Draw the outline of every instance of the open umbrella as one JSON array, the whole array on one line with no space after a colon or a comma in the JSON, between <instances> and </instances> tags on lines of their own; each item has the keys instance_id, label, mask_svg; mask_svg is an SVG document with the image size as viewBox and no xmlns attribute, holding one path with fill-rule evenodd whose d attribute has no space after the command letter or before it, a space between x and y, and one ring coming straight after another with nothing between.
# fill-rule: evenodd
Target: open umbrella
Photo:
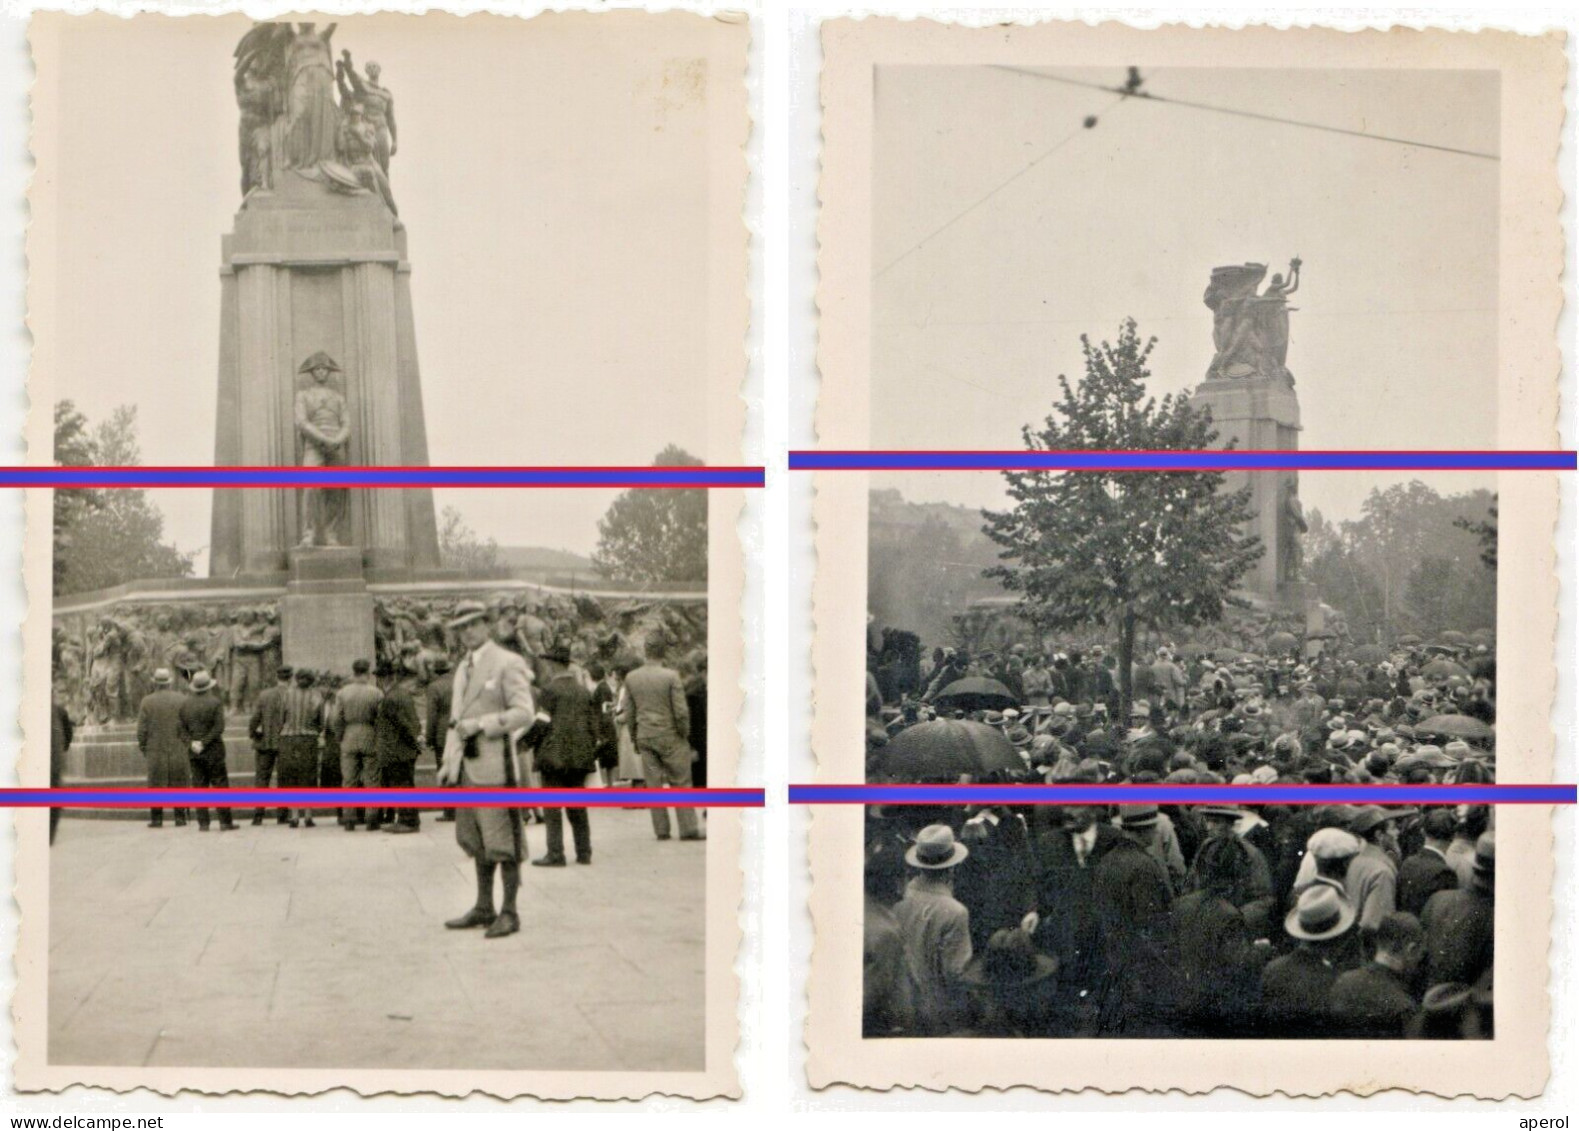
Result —
<instances>
[{"instance_id":1,"label":"open umbrella","mask_svg":"<svg viewBox=\"0 0 1579 1131\"><path fill-rule=\"evenodd\" d=\"M1005 708L1019 706L1020 702L1005 685L998 681L983 677L969 677L949 683L935 698L934 702L941 708L951 710L1001 710Z\"/></svg>"},{"instance_id":2,"label":"open umbrella","mask_svg":"<svg viewBox=\"0 0 1579 1131\"><path fill-rule=\"evenodd\" d=\"M1360 663L1376 663L1387 659L1387 652L1381 646L1372 644L1364 644L1351 649L1348 653L1348 657Z\"/></svg>"},{"instance_id":3,"label":"open umbrella","mask_svg":"<svg viewBox=\"0 0 1579 1131\"><path fill-rule=\"evenodd\" d=\"M1275 655L1290 652L1297 648L1298 641L1294 635L1285 631L1281 631L1272 634L1267 640L1266 647L1268 652Z\"/></svg>"},{"instance_id":4,"label":"open umbrella","mask_svg":"<svg viewBox=\"0 0 1579 1131\"><path fill-rule=\"evenodd\" d=\"M1461 665L1453 661L1439 658L1425 665L1421 670L1421 674L1428 679L1439 679L1457 675L1458 676L1469 677L1469 671Z\"/></svg>"},{"instance_id":5,"label":"open umbrella","mask_svg":"<svg viewBox=\"0 0 1579 1131\"><path fill-rule=\"evenodd\" d=\"M1201 656L1207 654L1208 650L1205 646L1194 641L1190 641L1179 646L1177 650L1178 654L1182 656L1192 658Z\"/></svg>"},{"instance_id":6,"label":"open umbrella","mask_svg":"<svg viewBox=\"0 0 1579 1131\"><path fill-rule=\"evenodd\" d=\"M1443 644L1454 646L1461 646L1467 643L1469 638L1462 632L1455 630L1448 630L1439 633L1439 641Z\"/></svg>"},{"instance_id":7,"label":"open umbrella","mask_svg":"<svg viewBox=\"0 0 1579 1131\"><path fill-rule=\"evenodd\" d=\"M1235 649L1228 647L1221 647L1213 651L1212 658L1218 662L1234 662L1244 657L1245 654Z\"/></svg>"},{"instance_id":8,"label":"open umbrella","mask_svg":"<svg viewBox=\"0 0 1579 1131\"><path fill-rule=\"evenodd\" d=\"M914 782L955 780L962 774L979 775L997 770L1023 771L1024 763L1013 745L997 730L985 724L967 720L938 719L906 728L876 753L877 771L889 779Z\"/></svg>"},{"instance_id":9,"label":"open umbrella","mask_svg":"<svg viewBox=\"0 0 1579 1131\"><path fill-rule=\"evenodd\" d=\"M1410 633L1406 633L1397 637L1397 643L1407 645L1415 645L1421 643L1421 637L1416 634Z\"/></svg>"},{"instance_id":10,"label":"open umbrella","mask_svg":"<svg viewBox=\"0 0 1579 1131\"><path fill-rule=\"evenodd\" d=\"M1493 728L1477 719L1458 713L1432 716L1415 725L1416 732L1463 739L1467 741L1489 739L1494 733Z\"/></svg>"}]
</instances>

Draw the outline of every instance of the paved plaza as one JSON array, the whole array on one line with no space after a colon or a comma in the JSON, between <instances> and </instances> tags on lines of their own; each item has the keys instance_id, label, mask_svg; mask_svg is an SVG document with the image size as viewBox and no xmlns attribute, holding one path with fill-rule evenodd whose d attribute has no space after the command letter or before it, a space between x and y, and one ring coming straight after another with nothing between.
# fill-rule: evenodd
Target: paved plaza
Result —
<instances>
[{"instance_id":1,"label":"paved plaza","mask_svg":"<svg viewBox=\"0 0 1579 1131\"><path fill-rule=\"evenodd\" d=\"M241 831L199 833L195 824L151 830L140 821L65 819L51 853L49 1061L57 1064L464 1069L697 1070L703 1068L705 843L656 842L646 811L592 810L595 863L591 867L522 868L521 933L489 942L480 931L446 931L443 922L471 907L475 891L473 867L454 842L454 827L425 812L420 836L344 831L329 816L312 829L250 825L248 809ZM542 826L526 827L532 857L545 850Z\"/></svg>"}]
</instances>

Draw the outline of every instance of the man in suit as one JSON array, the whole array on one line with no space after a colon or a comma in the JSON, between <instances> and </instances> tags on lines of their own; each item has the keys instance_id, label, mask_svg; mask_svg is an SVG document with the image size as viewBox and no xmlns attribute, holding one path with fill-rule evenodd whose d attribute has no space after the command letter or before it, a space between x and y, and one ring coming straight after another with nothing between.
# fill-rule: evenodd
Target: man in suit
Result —
<instances>
[{"instance_id":1,"label":"man in suit","mask_svg":"<svg viewBox=\"0 0 1579 1131\"><path fill-rule=\"evenodd\" d=\"M294 672L288 666L277 669L277 684L259 694L249 725L249 734L253 741L255 756L254 788L268 789L277 764L284 718L284 694L291 684ZM254 813L252 825L262 825L266 807L259 806ZM287 818L287 811L283 807L278 810L277 821L284 822Z\"/></svg>"},{"instance_id":2,"label":"man in suit","mask_svg":"<svg viewBox=\"0 0 1579 1131\"><path fill-rule=\"evenodd\" d=\"M377 706L374 724L380 783L386 789L415 789L414 767L421 748L421 726L411 684L414 676L396 671L392 665L380 663L378 677L384 688L384 694ZM419 831L420 821L418 810L412 806L386 811L388 832L409 834Z\"/></svg>"},{"instance_id":3,"label":"man in suit","mask_svg":"<svg viewBox=\"0 0 1579 1131\"><path fill-rule=\"evenodd\" d=\"M449 625L467 651L455 674L450 721L438 783L473 788L515 787L519 780L511 733L524 730L535 716L531 674L523 658L505 650L491 639L487 608L478 601L461 601ZM457 813L457 842L474 860L477 882L476 904L469 912L445 924L450 929L487 928L486 938L501 938L521 929L515 903L520 884L520 863L526 852L519 808L464 808ZM495 913L492 881L496 869L502 873L503 904Z\"/></svg>"},{"instance_id":4,"label":"man in suit","mask_svg":"<svg viewBox=\"0 0 1579 1131\"><path fill-rule=\"evenodd\" d=\"M187 747L193 783L196 788L229 788L224 740L225 720L224 707L215 693L216 684L211 674L204 669L193 674L190 693L180 707L178 716L180 737ZM234 824L232 809L221 806L218 810L221 831L233 831L238 827ZM200 806L195 810L200 832L210 828L210 813L208 807Z\"/></svg>"},{"instance_id":5,"label":"man in suit","mask_svg":"<svg viewBox=\"0 0 1579 1131\"><path fill-rule=\"evenodd\" d=\"M425 744L434 756L436 765L441 762L451 711L454 677L448 656L439 656L433 663L432 669L433 675L424 692L425 721ZM451 822L455 820L455 808L445 808L437 819L441 822Z\"/></svg>"},{"instance_id":6,"label":"man in suit","mask_svg":"<svg viewBox=\"0 0 1579 1131\"><path fill-rule=\"evenodd\" d=\"M545 789L580 789L597 764L597 718L590 695L571 668L570 650L560 643L548 647L540 657L548 680L538 693L538 710L549 716L548 730L536 748L535 761ZM562 867L566 865L563 825L567 816L571 827L577 864L589 865L592 859L588 814L585 808L546 807L547 849L545 855L533 861L534 866Z\"/></svg>"},{"instance_id":7,"label":"man in suit","mask_svg":"<svg viewBox=\"0 0 1579 1131\"><path fill-rule=\"evenodd\" d=\"M137 726L137 744L147 763L149 788L185 788L190 782L188 751L182 740L180 728L180 712L185 696L173 689L173 676L168 668L159 668L152 675L155 691L144 697L139 707ZM162 828L163 808L151 807L149 828ZM174 809L176 826L187 824L187 811L183 806Z\"/></svg>"},{"instance_id":8,"label":"man in suit","mask_svg":"<svg viewBox=\"0 0 1579 1131\"><path fill-rule=\"evenodd\" d=\"M1038 950L1057 958L1060 964L1058 1017L1055 1023L1062 1036L1087 1029L1094 1021L1095 990L1106 983L1106 956L1092 892L1095 867L1122 836L1107 820L1104 806L1067 806L1037 814L1037 824L1053 821L1038 830L1032 846L1039 923L1033 934Z\"/></svg>"},{"instance_id":9,"label":"man in suit","mask_svg":"<svg viewBox=\"0 0 1579 1131\"><path fill-rule=\"evenodd\" d=\"M353 679L337 693L335 703L336 734L341 752L342 785L346 788L376 788L378 783L378 765L373 726L377 705L383 694L371 682L371 663L365 659L358 659L352 663ZM346 809L344 827L352 831L363 818L364 809ZM379 828L378 809L366 810L369 831Z\"/></svg>"},{"instance_id":10,"label":"man in suit","mask_svg":"<svg viewBox=\"0 0 1579 1131\"><path fill-rule=\"evenodd\" d=\"M1421 849L1405 859L1399 867L1396 894L1398 909L1419 917L1429 899L1439 891L1458 888L1458 876L1445 857L1456 829L1457 817L1453 807L1443 806L1428 809L1423 821L1425 841Z\"/></svg>"},{"instance_id":11,"label":"man in suit","mask_svg":"<svg viewBox=\"0 0 1579 1131\"><path fill-rule=\"evenodd\" d=\"M635 742L642 760L647 788L691 788L693 752L689 744L690 718L684 687L677 672L663 664L665 649L663 641L655 639L648 641L646 661L627 677L625 685L626 706L621 721L634 724ZM676 810L681 840L705 840L694 808L683 807ZM651 808L654 832L659 841L670 840L670 822L667 808Z\"/></svg>"}]
</instances>

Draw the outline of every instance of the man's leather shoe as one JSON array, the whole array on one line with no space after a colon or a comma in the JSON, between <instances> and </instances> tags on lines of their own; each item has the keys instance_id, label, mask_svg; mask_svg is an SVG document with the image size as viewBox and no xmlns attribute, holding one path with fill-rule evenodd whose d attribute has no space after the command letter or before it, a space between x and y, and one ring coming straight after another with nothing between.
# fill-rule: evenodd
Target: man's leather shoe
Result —
<instances>
[{"instance_id":1,"label":"man's leather shoe","mask_svg":"<svg viewBox=\"0 0 1579 1131\"><path fill-rule=\"evenodd\" d=\"M496 920L497 916L493 911L474 907L461 917L446 921L445 926L450 929L467 929L479 927L490 927Z\"/></svg>"},{"instance_id":2,"label":"man's leather shoe","mask_svg":"<svg viewBox=\"0 0 1579 1131\"><path fill-rule=\"evenodd\" d=\"M590 853L576 856L576 863L579 865L590 865L592 862L592 858Z\"/></svg>"},{"instance_id":3,"label":"man's leather shoe","mask_svg":"<svg viewBox=\"0 0 1579 1131\"><path fill-rule=\"evenodd\" d=\"M562 855L547 854L532 861L532 865L540 867L562 867L566 866L567 862L566 858Z\"/></svg>"},{"instance_id":4,"label":"man's leather shoe","mask_svg":"<svg viewBox=\"0 0 1579 1131\"><path fill-rule=\"evenodd\" d=\"M254 815L251 822L253 826L261 826L264 820L263 815L260 813Z\"/></svg>"},{"instance_id":5,"label":"man's leather shoe","mask_svg":"<svg viewBox=\"0 0 1579 1131\"><path fill-rule=\"evenodd\" d=\"M502 937L519 932L520 927L519 919L516 913L507 911L500 913L485 933L485 938L492 939Z\"/></svg>"},{"instance_id":6,"label":"man's leather shoe","mask_svg":"<svg viewBox=\"0 0 1579 1131\"><path fill-rule=\"evenodd\" d=\"M707 838L705 833L686 834L679 837L680 841L705 841Z\"/></svg>"},{"instance_id":7,"label":"man's leather shoe","mask_svg":"<svg viewBox=\"0 0 1579 1131\"><path fill-rule=\"evenodd\" d=\"M394 824L386 828L385 831L392 834L413 834L419 832L419 827L403 824Z\"/></svg>"}]
</instances>

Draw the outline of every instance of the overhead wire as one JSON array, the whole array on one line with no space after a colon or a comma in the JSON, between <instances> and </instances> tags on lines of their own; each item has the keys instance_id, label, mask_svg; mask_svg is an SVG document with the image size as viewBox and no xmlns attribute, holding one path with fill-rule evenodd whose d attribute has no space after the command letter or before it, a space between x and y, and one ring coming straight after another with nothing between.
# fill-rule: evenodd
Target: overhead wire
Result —
<instances>
[{"instance_id":1,"label":"overhead wire","mask_svg":"<svg viewBox=\"0 0 1579 1131\"><path fill-rule=\"evenodd\" d=\"M1248 119L1309 129L1384 143L1395 144L1496 162L1501 160L1499 154L1396 136L1371 133L1363 130L1297 119L1231 107L1183 99L1068 77L1038 70L994 63L991 68L1066 85L1119 94L1140 101L1195 109Z\"/></svg>"},{"instance_id":2,"label":"overhead wire","mask_svg":"<svg viewBox=\"0 0 1579 1131\"><path fill-rule=\"evenodd\" d=\"M1082 124L987 193L961 210L874 273L873 279L880 278L904 260L1018 180L1081 134L1088 131L1091 127ZM1113 91L1119 96L1099 113L1105 114L1130 96L1126 91Z\"/></svg>"}]
</instances>

